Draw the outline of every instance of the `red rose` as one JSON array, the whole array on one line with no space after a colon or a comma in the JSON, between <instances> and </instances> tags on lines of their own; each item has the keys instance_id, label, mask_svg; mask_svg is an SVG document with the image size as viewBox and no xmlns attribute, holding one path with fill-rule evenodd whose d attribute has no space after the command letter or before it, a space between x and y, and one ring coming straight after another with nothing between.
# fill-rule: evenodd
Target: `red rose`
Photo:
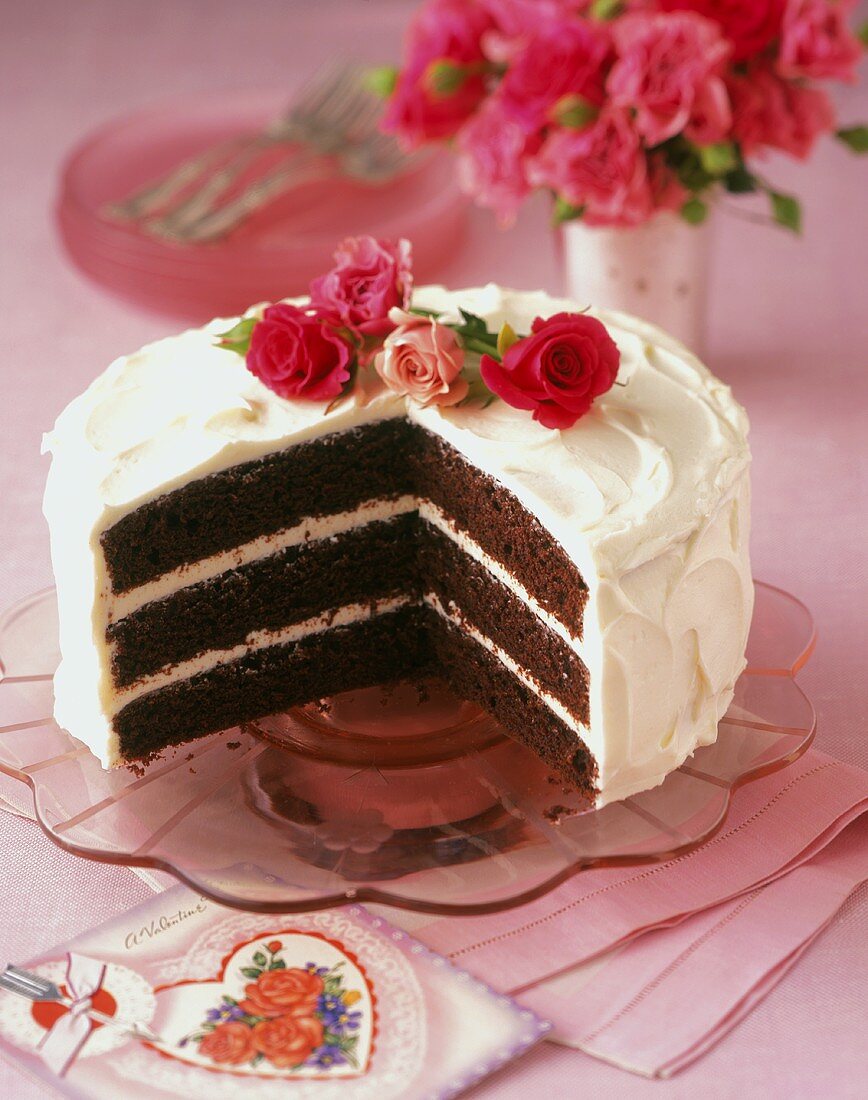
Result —
<instances>
[{"instance_id":1,"label":"red rose","mask_svg":"<svg viewBox=\"0 0 868 1100\"><path fill-rule=\"evenodd\" d=\"M263 1054L274 1066L281 1068L289 1068L297 1066L304 1062L316 1048L322 1044L324 1033L323 1024L313 1016L282 1016L256 1024L252 1030L252 1041L256 1051Z\"/></svg>"},{"instance_id":2,"label":"red rose","mask_svg":"<svg viewBox=\"0 0 868 1100\"><path fill-rule=\"evenodd\" d=\"M760 52L779 35L787 0L662 0L661 6L664 11L687 10L695 12L717 23L733 46L732 61L738 61L746 59Z\"/></svg>"},{"instance_id":3,"label":"red rose","mask_svg":"<svg viewBox=\"0 0 868 1100\"><path fill-rule=\"evenodd\" d=\"M282 303L267 307L261 320L254 326L246 358L247 368L280 397L322 401L337 397L350 377L349 367L354 353L348 342L315 317L293 305Z\"/></svg>"},{"instance_id":4,"label":"red rose","mask_svg":"<svg viewBox=\"0 0 868 1100\"><path fill-rule=\"evenodd\" d=\"M266 970L255 983L248 984L245 988L246 997L239 1005L247 1013L254 1016L277 1017L288 1014L305 1015L312 1012L324 987L322 978L313 972L296 968Z\"/></svg>"},{"instance_id":5,"label":"red rose","mask_svg":"<svg viewBox=\"0 0 868 1100\"><path fill-rule=\"evenodd\" d=\"M385 335L395 327L388 317L390 308L404 308L408 303L412 286L411 263L411 244L403 238L396 243L377 240L370 236L345 239L335 253L336 267L310 284L310 303L320 317L359 334Z\"/></svg>"},{"instance_id":6,"label":"red rose","mask_svg":"<svg viewBox=\"0 0 868 1100\"><path fill-rule=\"evenodd\" d=\"M282 942L279 940L274 940L265 945L269 952L273 954L281 950L282 946Z\"/></svg>"},{"instance_id":7,"label":"red rose","mask_svg":"<svg viewBox=\"0 0 868 1100\"><path fill-rule=\"evenodd\" d=\"M559 313L548 319L537 318L533 323L531 335L515 343L506 353L501 364L485 354L481 361L481 374L486 386L511 406L533 411L533 418L548 428L569 428L589 410L594 399L611 388L616 378L621 354L600 320L584 314Z\"/></svg>"},{"instance_id":8,"label":"red rose","mask_svg":"<svg viewBox=\"0 0 868 1100\"><path fill-rule=\"evenodd\" d=\"M252 1030L248 1025L240 1022L229 1022L218 1025L214 1030L203 1037L199 1045L199 1051L217 1064L238 1065L250 1062L257 1052L254 1044Z\"/></svg>"}]
</instances>

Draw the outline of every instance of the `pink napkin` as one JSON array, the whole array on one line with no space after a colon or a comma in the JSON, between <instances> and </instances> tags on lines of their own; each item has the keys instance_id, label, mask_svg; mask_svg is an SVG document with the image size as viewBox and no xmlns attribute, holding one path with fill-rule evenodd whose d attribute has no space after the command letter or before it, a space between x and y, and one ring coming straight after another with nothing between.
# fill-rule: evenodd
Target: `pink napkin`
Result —
<instances>
[{"instance_id":1,"label":"pink napkin","mask_svg":"<svg viewBox=\"0 0 868 1100\"><path fill-rule=\"evenodd\" d=\"M470 971L514 994L556 1025L555 1039L635 1072L666 1077L702 1054L736 1024L787 971L868 873L868 820L853 824L868 807L868 773L812 750L790 767L741 788L721 831L701 848L660 865L585 871L530 905L485 918L411 918L414 934Z\"/></svg>"}]
</instances>

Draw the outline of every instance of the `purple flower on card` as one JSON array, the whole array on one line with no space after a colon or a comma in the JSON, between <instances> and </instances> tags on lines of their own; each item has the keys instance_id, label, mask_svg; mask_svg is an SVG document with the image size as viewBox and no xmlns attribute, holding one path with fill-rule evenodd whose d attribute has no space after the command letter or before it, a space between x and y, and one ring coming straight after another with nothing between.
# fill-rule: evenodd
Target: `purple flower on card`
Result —
<instances>
[{"instance_id":1,"label":"purple flower on card","mask_svg":"<svg viewBox=\"0 0 868 1100\"><path fill-rule=\"evenodd\" d=\"M308 1064L323 1069L328 1069L336 1065L341 1065L346 1063L347 1059L343 1050L338 1045L324 1045L308 1060Z\"/></svg>"}]
</instances>

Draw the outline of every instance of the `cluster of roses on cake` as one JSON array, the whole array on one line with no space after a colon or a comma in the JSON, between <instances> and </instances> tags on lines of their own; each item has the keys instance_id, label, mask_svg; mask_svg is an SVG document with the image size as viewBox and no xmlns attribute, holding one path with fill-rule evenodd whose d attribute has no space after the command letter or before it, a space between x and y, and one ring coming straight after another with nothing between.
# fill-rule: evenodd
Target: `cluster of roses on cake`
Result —
<instances>
[{"instance_id":1,"label":"cluster of roses on cake","mask_svg":"<svg viewBox=\"0 0 868 1100\"><path fill-rule=\"evenodd\" d=\"M532 412L533 418L551 429L569 428L590 409L593 400L614 385L620 361L618 349L602 322L584 313L563 313L534 321L531 333L520 338L508 323L492 334L482 319L462 310L456 320L411 307L412 276L410 243L403 239L395 243L366 236L346 239L335 252L335 267L311 283L308 305L280 302L246 317L220 338L220 346L245 356L248 369L275 393L284 398L328 402L327 411L351 392L366 401L366 388L360 372L374 370L386 388L421 405L453 406L471 401L489 402L496 395L511 406Z\"/></svg>"},{"instance_id":2,"label":"cluster of roses on cake","mask_svg":"<svg viewBox=\"0 0 868 1100\"><path fill-rule=\"evenodd\" d=\"M277 1069L294 1069L304 1064L324 1071L336 1065L353 1064L361 1013L353 1008L361 998L359 991L343 989L340 972L311 963L305 968L287 968L279 956L282 941L276 940L263 945L254 957L261 965L243 970L246 976L256 975L256 980L245 985L245 996L241 1001L224 995L219 1005L207 1012L200 1030L182 1041L181 1045L196 1041L200 1054L217 1064L227 1066L254 1066L264 1060Z\"/></svg>"},{"instance_id":3,"label":"cluster of roses on cake","mask_svg":"<svg viewBox=\"0 0 868 1100\"><path fill-rule=\"evenodd\" d=\"M797 229L799 208L792 198L776 192L745 165L745 159L775 148L799 158L807 157L819 135L836 130L835 112L827 94L813 81L853 81L863 45L847 24L857 0L429 0L410 25L403 68L376 70L380 88L391 96L384 124L410 147L453 138L460 154L459 172L466 189L508 222L530 190L540 186L557 196L556 215L561 220L580 216L591 225L639 225L661 209L681 210L689 221L701 221L707 208L700 197L718 182L731 192L767 191L777 220ZM854 150L865 151L868 130L852 126L837 133Z\"/></svg>"}]
</instances>

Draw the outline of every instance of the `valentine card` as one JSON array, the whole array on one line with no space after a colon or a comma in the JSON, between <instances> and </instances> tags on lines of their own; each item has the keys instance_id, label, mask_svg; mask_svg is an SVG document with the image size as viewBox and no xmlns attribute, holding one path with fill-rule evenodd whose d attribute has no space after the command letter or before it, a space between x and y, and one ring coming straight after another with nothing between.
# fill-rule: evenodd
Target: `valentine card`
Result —
<instances>
[{"instance_id":1,"label":"valentine card","mask_svg":"<svg viewBox=\"0 0 868 1100\"><path fill-rule=\"evenodd\" d=\"M0 1051L69 1097L206 1098L284 1098L290 1081L294 1096L305 1098L451 1097L525 1051L548 1031L548 1024L361 906L290 915L250 914L224 908L178 885L111 922L10 971L0 992Z\"/></svg>"}]
</instances>

